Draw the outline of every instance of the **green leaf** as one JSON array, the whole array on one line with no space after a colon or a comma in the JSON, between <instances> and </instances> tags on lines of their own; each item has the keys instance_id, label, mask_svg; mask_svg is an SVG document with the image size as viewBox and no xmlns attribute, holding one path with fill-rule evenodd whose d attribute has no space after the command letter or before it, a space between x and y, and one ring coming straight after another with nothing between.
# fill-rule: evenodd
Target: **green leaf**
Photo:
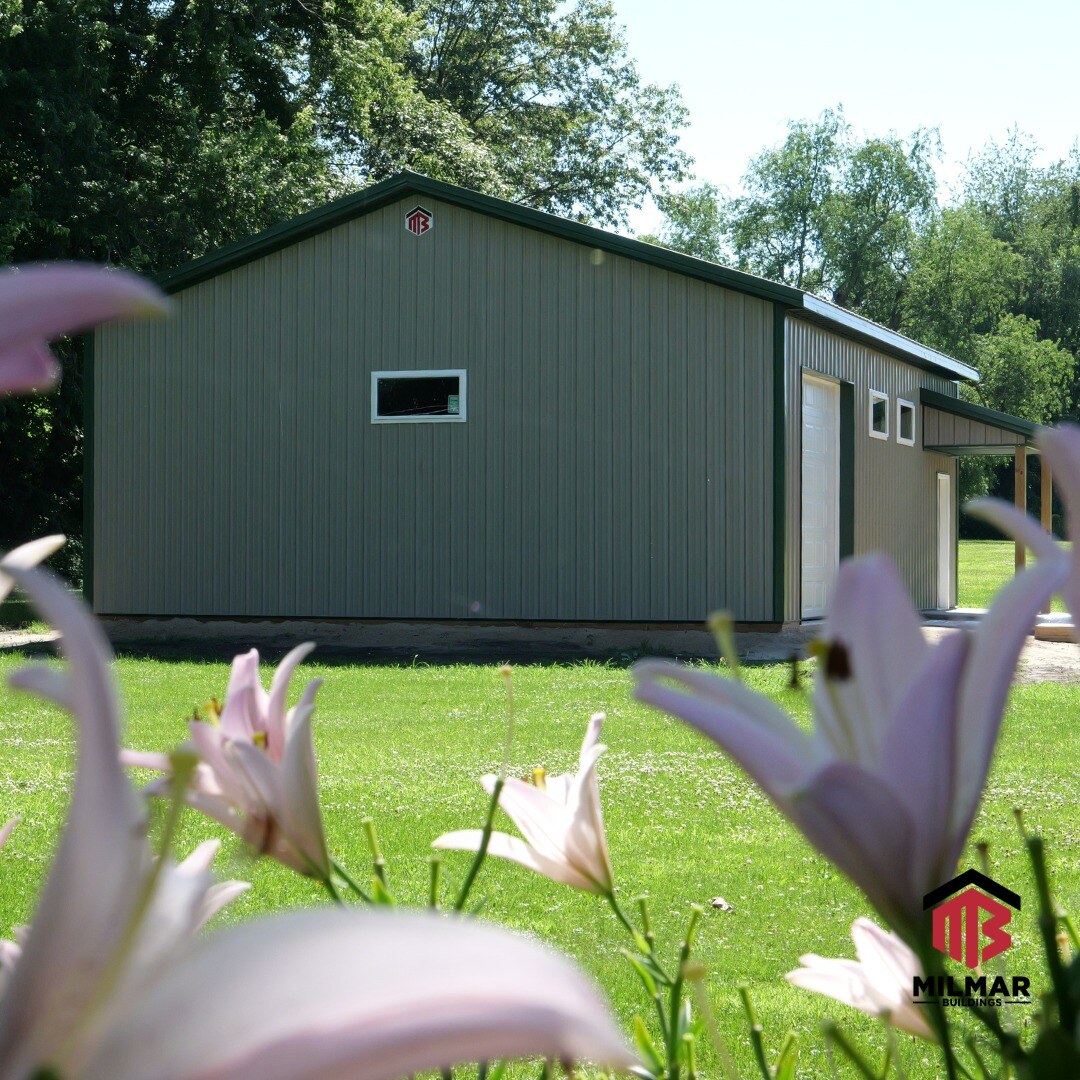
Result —
<instances>
[{"instance_id":1,"label":"green leaf","mask_svg":"<svg viewBox=\"0 0 1080 1080\"><path fill-rule=\"evenodd\" d=\"M774 1080L794 1080L796 1073L796 1069L798 1053L797 1039L794 1033L789 1032L786 1036L779 1053L774 1073Z\"/></svg>"},{"instance_id":2,"label":"green leaf","mask_svg":"<svg viewBox=\"0 0 1080 1080\"><path fill-rule=\"evenodd\" d=\"M373 876L371 893L373 902L378 905L393 906L395 902L384 884L377 876Z\"/></svg>"},{"instance_id":3,"label":"green leaf","mask_svg":"<svg viewBox=\"0 0 1080 1080\"><path fill-rule=\"evenodd\" d=\"M634 1041L639 1053L654 1076L663 1076L665 1065L648 1030L640 1017L635 1015L633 1022L633 1033Z\"/></svg>"},{"instance_id":4,"label":"green leaf","mask_svg":"<svg viewBox=\"0 0 1080 1080\"><path fill-rule=\"evenodd\" d=\"M628 951L623 950L623 954L639 976L647 992L651 997L656 995L657 990L656 981L653 975L642 961L636 956Z\"/></svg>"},{"instance_id":5,"label":"green leaf","mask_svg":"<svg viewBox=\"0 0 1080 1080\"><path fill-rule=\"evenodd\" d=\"M1043 1033L1026 1061L1021 1063L1019 1074L1024 1080L1060 1080L1065 1077L1073 1077L1080 1076L1080 1050L1072 1038L1059 1028L1051 1028Z\"/></svg>"}]
</instances>

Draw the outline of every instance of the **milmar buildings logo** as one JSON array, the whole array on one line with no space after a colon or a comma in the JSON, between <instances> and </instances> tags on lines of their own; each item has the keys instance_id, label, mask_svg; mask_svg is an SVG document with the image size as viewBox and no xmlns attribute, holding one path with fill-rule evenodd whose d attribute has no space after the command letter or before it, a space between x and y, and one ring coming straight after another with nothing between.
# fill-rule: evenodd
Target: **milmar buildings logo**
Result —
<instances>
[{"instance_id":1,"label":"milmar buildings logo","mask_svg":"<svg viewBox=\"0 0 1080 1080\"><path fill-rule=\"evenodd\" d=\"M1014 910L1021 910L1021 896L974 869L970 869L924 896L924 910L931 912L933 947L970 970L1004 954L1013 943L1007 928ZM981 974L955 978L951 975L915 977L913 983L913 1002L920 1005L937 1001L950 1006L998 1006L1008 1003L1030 1003L1030 977Z\"/></svg>"}]
</instances>

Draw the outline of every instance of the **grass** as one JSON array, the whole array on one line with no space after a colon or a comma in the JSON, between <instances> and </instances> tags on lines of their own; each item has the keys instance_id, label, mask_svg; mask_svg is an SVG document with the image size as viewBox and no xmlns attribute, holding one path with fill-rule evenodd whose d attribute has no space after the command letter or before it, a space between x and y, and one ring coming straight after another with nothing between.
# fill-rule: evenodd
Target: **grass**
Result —
<instances>
[{"instance_id":1,"label":"grass","mask_svg":"<svg viewBox=\"0 0 1080 1080\"><path fill-rule=\"evenodd\" d=\"M48 625L38 620L32 608L28 602L18 597L10 596L0 603L0 631L24 631L32 633L46 633L49 629Z\"/></svg>"},{"instance_id":2,"label":"grass","mask_svg":"<svg viewBox=\"0 0 1080 1080\"><path fill-rule=\"evenodd\" d=\"M771 1054L789 1028L801 1036L800 1076L831 1075L819 1026L824 1017L839 1019L859 1043L881 1050L879 1027L829 1000L789 987L782 978L807 950L834 956L853 955L847 928L868 907L855 890L808 847L745 777L700 735L630 700L630 673L621 667L585 663L571 666L523 666L514 674L518 713L512 765L521 776L540 763L552 772L573 769L587 717L595 709L607 710L606 753L598 770L616 879L625 906L638 893L649 893L661 946L670 958L690 905L721 895L734 907L730 914L707 909L697 956L709 967L709 989L743 1075L754 1074L749 1041L738 1008L737 984L748 983L764 1023ZM366 877L370 863L361 823L368 814L376 820L386 856L391 889L401 899L421 903L427 894L429 841L449 829L480 825L486 800L476 779L500 762L505 728L504 696L495 668L474 666L395 667L323 662L304 666L304 676L325 678L315 717L323 808L332 849L346 866ZM1014 805L1024 806L1030 826L1046 836L1062 904L1080 907L1080 729L1076 688L1047 684L1015 689L991 783L973 835L989 841L998 877L1022 894L1025 906L1010 926L1017 944L1009 955L1009 970L1037 974L1034 898L1012 814ZM19 812L25 819L1 855L0 937L29 918L58 833L70 787L71 728L60 711L0 688L0 820ZM625 943L604 903L493 859L483 869L473 894L486 900L485 916L527 930L569 952L600 979L622 1021L648 1014L634 976L618 952ZM127 710L126 743L144 749L166 748L182 740L190 707L224 691L228 672L222 663L124 657L116 665ZM230 841L218 871L253 881L253 889L222 916L225 924L289 906L326 903L316 886L271 863L253 863ZM809 713L805 695L785 689L789 670L776 664L751 669L748 680L803 718ZM904 1060L910 1077L938 1077L938 1058L930 1048L905 1038ZM180 851L219 830L190 812L181 824ZM461 880L468 856L446 853L447 896ZM0 653L0 677L25 658ZM705 1074L718 1075L707 1054Z\"/></svg>"},{"instance_id":3,"label":"grass","mask_svg":"<svg viewBox=\"0 0 1080 1080\"><path fill-rule=\"evenodd\" d=\"M958 606L968 608L987 608L993 596L1014 575L1014 544L1010 541L978 540L961 540L959 544L958 563ZM1065 611L1060 597L1054 597L1053 611Z\"/></svg>"}]
</instances>

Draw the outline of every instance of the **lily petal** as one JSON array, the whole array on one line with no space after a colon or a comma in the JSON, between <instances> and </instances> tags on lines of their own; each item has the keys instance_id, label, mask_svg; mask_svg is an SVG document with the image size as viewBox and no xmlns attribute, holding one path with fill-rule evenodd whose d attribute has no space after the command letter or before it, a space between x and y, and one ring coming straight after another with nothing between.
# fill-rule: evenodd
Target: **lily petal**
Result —
<instances>
[{"instance_id":1,"label":"lily petal","mask_svg":"<svg viewBox=\"0 0 1080 1080\"><path fill-rule=\"evenodd\" d=\"M914 911L920 911L921 897L911 872L915 847L914 824L902 802L875 775L855 765L843 762L826 766L794 801L792 817L809 841L865 892L866 896L892 925L907 927Z\"/></svg>"},{"instance_id":2,"label":"lily petal","mask_svg":"<svg viewBox=\"0 0 1080 1080\"><path fill-rule=\"evenodd\" d=\"M30 568L42 562L66 543L66 536L58 534L45 537L23 544L0 557L0 601L4 600L9 594L14 585L14 578L3 572L5 568Z\"/></svg>"},{"instance_id":3,"label":"lily petal","mask_svg":"<svg viewBox=\"0 0 1080 1080\"><path fill-rule=\"evenodd\" d=\"M297 667L315 648L315 642L306 642L291 650L282 660L276 669L272 678L267 707L267 726L268 750L273 760L281 760L286 740L286 699L290 680Z\"/></svg>"},{"instance_id":4,"label":"lily petal","mask_svg":"<svg viewBox=\"0 0 1080 1080\"><path fill-rule=\"evenodd\" d=\"M113 1029L80 1075L89 1080L288 1080L389 1080L462 1062L533 1055L621 1068L637 1065L594 988L562 957L521 937L477 923L416 914L311 910L221 931L186 953L156 984L117 1009Z\"/></svg>"},{"instance_id":5,"label":"lily petal","mask_svg":"<svg viewBox=\"0 0 1080 1080\"><path fill-rule=\"evenodd\" d=\"M1063 557L1043 560L1017 574L999 593L987 613L972 632L972 642L961 688L956 735L959 752L956 763L955 792L950 822L955 844L962 844L971 826L989 769L1017 659L1038 615L1065 579L1069 566Z\"/></svg>"},{"instance_id":6,"label":"lily petal","mask_svg":"<svg viewBox=\"0 0 1080 1080\"><path fill-rule=\"evenodd\" d=\"M129 882L137 879L148 859L141 804L125 777L118 759L118 706L110 671L111 653L106 640L86 608L60 581L44 570L19 568L7 564L4 569L29 596L40 613L61 632L60 646L70 665L70 678L79 691L72 697L78 726L78 768L67 823L19 963L12 976L0 1012L0 1073L13 1076L32 1071L63 1045L90 998L123 930L133 901Z\"/></svg>"},{"instance_id":7,"label":"lily petal","mask_svg":"<svg viewBox=\"0 0 1080 1080\"><path fill-rule=\"evenodd\" d=\"M837 574L833 601L822 635L828 643L841 645L847 650L850 675L843 679L816 678L813 697L818 731L838 753L870 765L878 764L890 717L894 716L900 698L907 690L912 671L919 669L929 650L922 633L920 623L908 592L891 558L876 554L844 561Z\"/></svg>"},{"instance_id":8,"label":"lily petal","mask_svg":"<svg viewBox=\"0 0 1080 1080\"><path fill-rule=\"evenodd\" d=\"M557 882L590 892L600 892L596 882L578 871L567 860L548 857L520 838L499 832L491 832L487 854L514 862ZM432 847L442 850L478 851L483 837L483 830L471 829L451 832L441 836L433 842Z\"/></svg>"},{"instance_id":9,"label":"lily petal","mask_svg":"<svg viewBox=\"0 0 1080 1080\"><path fill-rule=\"evenodd\" d=\"M957 631L929 650L925 663L919 668L895 712L884 742L881 774L916 825L912 870L920 892L926 893L951 876L961 852L941 848L941 823L947 820L953 800L956 770L958 698L970 641L965 631Z\"/></svg>"},{"instance_id":10,"label":"lily petal","mask_svg":"<svg viewBox=\"0 0 1080 1080\"><path fill-rule=\"evenodd\" d=\"M1056 539L1042 528L1031 516L1004 500L986 497L973 500L964 505L965 512L988 522L1003 533L1021 541L1040 559L1059 557L1063 554Z\"/></svg>"},{"instance_id":11,"label":"lily petal","mask_svg":"<svg viewBox=\"0 0 1080 1080\"><path fill-rule=\"evenodd\" d=\"M284 798L281 817L283 831L299 852L306 856L323 879L330 876L330 861L318 797L317 770L311 722L313 707L294 717L281 762L281 779Z\"/></svg>"},{"instance_id":12,"label":"lily petal","mask_svg":"<svg viewBox=\"0 0 1080 1080\"><path fill-rule=\"evenodd\" d=\"M522 833L527 842L537 848L538 852L546 857L558 860L564 856L566 833L569 823L567 808L535 787L514 777L508 777L504 783L500 796L499 805ZM482 778L482 784L490 796L494 790L495 778L489 775Z\"/></svg>"},{"instance_id":13,"label":"lily petal","mask_svg":"<svg viewBox=\"0 0 1080 1080\"><path fill-rule=\"evenodd\" d=\"M635 698L679 717L720 745L776 801L781 804L794 792L807 783L817 767L819 755L810 737L772 702L733 679L724 679L665 661L645 660L634 665L633 672L636 682L633 694ZM690 693L671 688L667 682L681 683Z\"/></svg>"},{"instance_id":14,"label":"lily petal","mask_svg":"<svg viewBox=\"0 0 1080 1080\"><path fill-rule=\"evenodd\" d=\"M1040 432L1038 440L1045 462L1051 466L1055 481L1062 495L1065 506L1067 521L1067 532L1074 545L1072 556L1069 561L1070 569L1064 592L1067 607L1076 619L1080 619L1080 554L1075 547L1080 541L1080 427L1068 424Z\"/></svg>"},{"instance_id":15,"label":"lily petal","mask_svg":"<svg viewBox=\"0 0 1080 1080\"><path fill-rule=\"evenodd\" d=\"M931 1041L936 1037L928 1022L912 1003L910 995L913 977L922 973L915 954L898 938L865 919L857 919L851 931L859 961L824 958L811 953L800 957L802 968L788 974L786 978L793 985L819 992L872 1015L886 1018L895 1027Z\"/></svg>"},{"instance_id":16,"label":"lily petal","mask_svg":"<svg viewBox=\"0 0 1080 1080\"><path fill-rule=\"evenodd\" d=\"M12 833L22 819L18 816L6 822L0 830L0 848L3 848Z\"/></svg>"},{"instance_id":17,"label":"lily petal","mask_svg":"<svg viewBox=\"0 0 1080 1080\"><path fill-rule=\"evenodd\" d=\"M148 280L127 272L98 265L60 262L44 265L15 267L0 271L0 351L33 340L49 341L59 337L76 333L108 321L143 314L163 314L169 310L169 302L162 292Z\"/></svg>"},{"instance_id":18,"label":"lily petal","mask_svg":"<svg viewBox=\"0 0 1080 1080\"><path fill-rule=\"evenodd\" d=\"M39 342L29 342L0 351L0 395L12 395L47 391L56 385L60 378L61 366L46 344Z\"/></svg>"}]
</instances>

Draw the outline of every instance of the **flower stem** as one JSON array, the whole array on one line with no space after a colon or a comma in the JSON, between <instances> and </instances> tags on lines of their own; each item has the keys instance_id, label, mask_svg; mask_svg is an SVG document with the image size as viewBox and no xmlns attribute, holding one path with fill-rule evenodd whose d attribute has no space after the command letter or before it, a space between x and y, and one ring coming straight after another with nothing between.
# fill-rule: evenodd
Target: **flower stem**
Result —
<instances>
[{"instance_id":1,"label":"flower stem","mask_svg":"<svg viewBox=\"0 0 1080 1080\"><path fill-rule=\"evenodd\" d=\"M1067 1032L1073 1032L1076 1022L1077 1010L1066 971L1063 964L1057 939L1057 916L1051 895L1045 859L1044 845L1041 837L1029 836L1026 841L1036 883L1040 909L1038 923L1043 942L1047 965L1057 1004L1061 1028Z\"/></svg>"},{"instance_id":2,"label":"flower stem","mask_svg":"<svg viewBox=\"0 0 1080 1080\"><path fill-rule=\"evenodd\" d=\"M640 936L619 905L613 891L605 894L605 896L618 919L635 940Z\"/></svg>"},{"instance_id":3,"label":"flower stem","mask_svg":"<svg viewBox=\"0 0 1080 1080\"><path fill-rule=\"evenodd\" d=\"M365 830L372 855L374 876L386 887L385 861L378 840L374 821L371 817L363 819L362 824Z\"/></svg>"},{"instance_id":4,"label":"flower stem","mask_svg":"<svg viewBox=\"0 0 1080 1080\"><path fill-rule=\"evenodd\" d=\"M702 914L702 909L696 905L692 905L690 918L680 952L675 978L671 986L669 1002L668 1075L668 1080L678 1080L679 1070L679 1016L685 967L689 958L698 921Z\"/></svg>"},{"instance_id":5,"label":"flower stem","mask_svg":"<svg viewBox=\"0 0 1080 1080\"><path fill-rule=\"evenodd\" d=\"M485 860L490 839L493 829L493 823L499 800L505 781L503 776L499 776L495 782L481 838L481 842L454 905L454 909L459 912L463 909L481 866Z\"/></svg>"},{"instance_id":6,"label":"flower stem","mask_svg":"<svg viewBox=\"0 0 1080 1080\"><path fill-rule=\"evenodd\" d=\"M433 910L439 910L441 906L440 900L442 860L438 855L432 855L429 860L429 907Z\"/></svg>"},{"instance_id":7,"label":"flower stem","mask_svg":"<svg viewBox=\"0 0 1080 1080\"><path fill-rule=\"evenodd\" d=\"M333 882L331 875L327 875L322 881L334 903L342 907L346 906L341 896Z\"/></svg>"},{"instance_id":8,"label":"flower stem","mask_svg":"<svg viewBox=\"0 0 1080 1080\"><path fill-rule=\"evenodd\" d=\"M931 1022L938 1036L943 1056L947 1080L957 1080L957 1065L950 1039L949 1021L946 1011L939 998L933 998L929 1004ZM917 952L923 969L930 976L944 975L945 971L938 952L932 948L924 937Z\"/></svg>"},{"instance_id":9,"label":"flower stem","mask_svg":"<svg viewBox=\"0 0 1080 1080\"><path fill-rule=\"evenodd\" d=\"M332 865L334 870L342 879L351 890L365 903L372 903L372 897L354 881L354 880L336 860L332 860Z\"/></svg>"}]
</instances>

